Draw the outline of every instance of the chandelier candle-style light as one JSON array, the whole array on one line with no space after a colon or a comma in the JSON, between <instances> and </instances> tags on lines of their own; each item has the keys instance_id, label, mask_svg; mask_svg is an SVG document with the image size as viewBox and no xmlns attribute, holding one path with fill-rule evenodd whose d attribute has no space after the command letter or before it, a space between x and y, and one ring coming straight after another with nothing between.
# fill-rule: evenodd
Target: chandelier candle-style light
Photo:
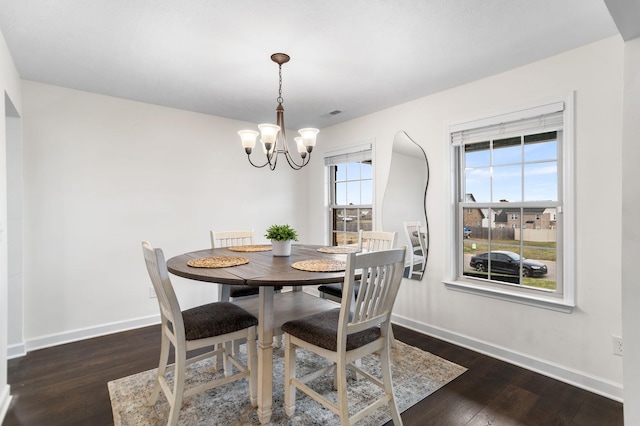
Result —
<instances>
[{"instance_id":1,"label":"chandelier candle-style light","mask_svg":"<svg viewBox=\"0 0 640 426\"><path fill-rule=\"evenodd\" d=\"M271 60L279 65L279 90L277 99L278 105L276 109L276 125L272 124L262 124L258 125L260 132L253 130L242 130L238 132L249 161L254 167L261 168L268 165L271 170L275 170L279 154L283 154L291 168L298 170L308 164L310 159L311 153L316 143L316 136L319 130L314 128L304 128L299 130L300 136L294 138L298 152L301 158L301 163L296 162L289 152L287 145L284 121L284 113L282 93L282 65L290 60L289 55L282 53L276 53L271 56ZM257 137L260 133L261 136L260 140L264 152L266 156L266 162L261 165L256 165L251 159L251 152L255 146Z\"/></svg>"}]
</instances>

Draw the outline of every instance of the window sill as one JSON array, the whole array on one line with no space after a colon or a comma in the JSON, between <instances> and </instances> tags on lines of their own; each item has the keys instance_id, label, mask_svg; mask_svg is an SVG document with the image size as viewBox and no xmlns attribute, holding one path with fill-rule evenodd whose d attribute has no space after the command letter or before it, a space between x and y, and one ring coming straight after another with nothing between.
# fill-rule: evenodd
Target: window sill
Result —
<instances>
[{"instance_id":1,"label":"window sill","mask_svg":"<svg viewBox=\"0 0 640 426\"><path fill-rule=\"evenodd\" d=\"M444 283L447 289L492 298L551 310L570 314L576 305L572 303L568 303L563 300L547 297L538 297L527 294L528 295L521 294L516 292L489 288L458 281L445 281Z\"/></svg>"}]
</instances>

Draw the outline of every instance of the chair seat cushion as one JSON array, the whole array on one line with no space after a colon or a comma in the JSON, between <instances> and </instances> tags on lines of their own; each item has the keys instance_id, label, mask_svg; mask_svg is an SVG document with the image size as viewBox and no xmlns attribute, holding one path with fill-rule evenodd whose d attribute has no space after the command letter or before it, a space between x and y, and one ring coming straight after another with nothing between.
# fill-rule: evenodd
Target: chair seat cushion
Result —
<instances>
[{"instance_id":1,"label":"chair seat cushion","mask_svg":"<svg viewBox=\"0 0 640 426\"><path fill-rule=\"evenodd\" d=\"M259 287L255 286L241 285L229 285L230 289L230 297L233 298L250 296L259 294ZM276 292L282 290L283 286L275 286L274 289Z\"/></svg>"},{"instance_id":2,"label":"chair seat cushion","mask_svg":"<svg viewBox=\"0 0 640 426\"><path fill-rule=\"evenodd\" d=\"M338 308L283 323L282 328L283 331L312 344L334 352L337 351L337 330L340 312L340 308ZM348 335L346 349L348 351L361 347L378 339L381 336L380 327L372 327L372 328L356 333Z\"/></svg>"},{"instance_id":3,"label":"chair seat cushion","mask_svg":"<svg viewBox=\"0 0 640 426\"><path fill-rule=\"evenodd\" d=\"M343 283L336 283L334 284L328 284L319 286L318 289L319 292L328 294L333 296L337 298L342 298L342 293ZM359 288L359 283L356 283L354 288L355 296L357 296Z\"/></svg>"},{"instance_id":4,"label":"chair seat cushion","mask_svg":"<svg viewBox=\"0 0 640 426\"><path fill-rule=\"evenodd\" d=\"M182 312L186 338L188 341L217 336L233 332L254 326L258 324L257 318L240 307L229 302L216 302L192 308Z\"/></svg>"}]
</instances>

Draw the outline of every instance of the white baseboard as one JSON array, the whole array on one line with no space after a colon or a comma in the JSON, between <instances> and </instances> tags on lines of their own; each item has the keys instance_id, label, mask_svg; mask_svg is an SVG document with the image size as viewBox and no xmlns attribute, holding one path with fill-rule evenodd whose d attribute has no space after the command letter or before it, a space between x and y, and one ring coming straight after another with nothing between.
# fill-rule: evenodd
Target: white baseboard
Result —
<instances>
[{"instance_id":1,"label":"white baseboard","mask_svg":"<svg viewBox=\"0 0 640 426\"><path fill-rule=\"evenodd\" d=\"M109 323L93 327L73 330L66 332L49 335L27 340L24 345L25 352L36 350L59 345L101 336L129 330L153 325L161 323L159 314L152 316L117 322Z\"/></svg>"},{"instance_id":2,"label":"white baseboard","mask_svg":"<svg viewBox=\"0 0 640 426\"><path fill-rule=\"evenodd\" d=\"M0 424L3 424L5 418L9 408L11 401L12 397L10 394L10 387L7 383L0 393Z\"/></svg>"},{"instance_id":3,"label":"white baseboard","mask_svg":"<svg viewBox=\"0 0 640 426\"><path fill-rule=\"evenodd\" d=\"M495 358L561 381L616 401L623 402L623 384L617 383L557 364L536 358L466 336L437 327L414 321L410 319L396 315L392 315L392 322L410 329Z\"/></svg>"},{"instance_id":4,"label":"white baseboard","mask_svg":"<svg viewBox=\"0 0 640 426\"><path fill-rule=\"evenodd\" d=\"M26 348L24 343L19 343L21 344L17 344L9 345L7 349L7 359L10 359L20 357L26 355Z\"/></svg>"}]
</instances>

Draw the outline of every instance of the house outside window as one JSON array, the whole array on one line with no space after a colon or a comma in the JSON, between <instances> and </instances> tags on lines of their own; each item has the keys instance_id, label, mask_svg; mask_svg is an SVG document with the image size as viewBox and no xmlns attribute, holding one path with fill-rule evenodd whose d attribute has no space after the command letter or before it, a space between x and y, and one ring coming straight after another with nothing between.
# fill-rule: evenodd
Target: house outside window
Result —
<instances>
[{"instance_id":1,"label":"house outside window","mask_svg":"<svg viewBox=\"0 0 640 426\"><path fill-rule=\"evenodd\" d=\"M326 156L325 161L329 178L329 199L330 241L332 245L349 246L356 246L358 242L358 235L360 230L369 231L373 229L373 170L371 144L355 148L353 152Z\"/></svg>"},{"instance_id":2,"label":"house outside window","mask_svg":"<svg viewBox=\"0 0 640 426\"><path fill-rule=\"evenodd\" d=\"M454 175L452 181L454 217L452 236L454 234L452 276L446 283L449 288L521 302L569 312L574 305L573 254L573 201L565 194L572 194L573 146L573 98L569 97L450 126ZM469 239L465 239L461 231L468 220L462 212L470 209L486 212L482 227Z\"/></svg>"}]
</instances>

